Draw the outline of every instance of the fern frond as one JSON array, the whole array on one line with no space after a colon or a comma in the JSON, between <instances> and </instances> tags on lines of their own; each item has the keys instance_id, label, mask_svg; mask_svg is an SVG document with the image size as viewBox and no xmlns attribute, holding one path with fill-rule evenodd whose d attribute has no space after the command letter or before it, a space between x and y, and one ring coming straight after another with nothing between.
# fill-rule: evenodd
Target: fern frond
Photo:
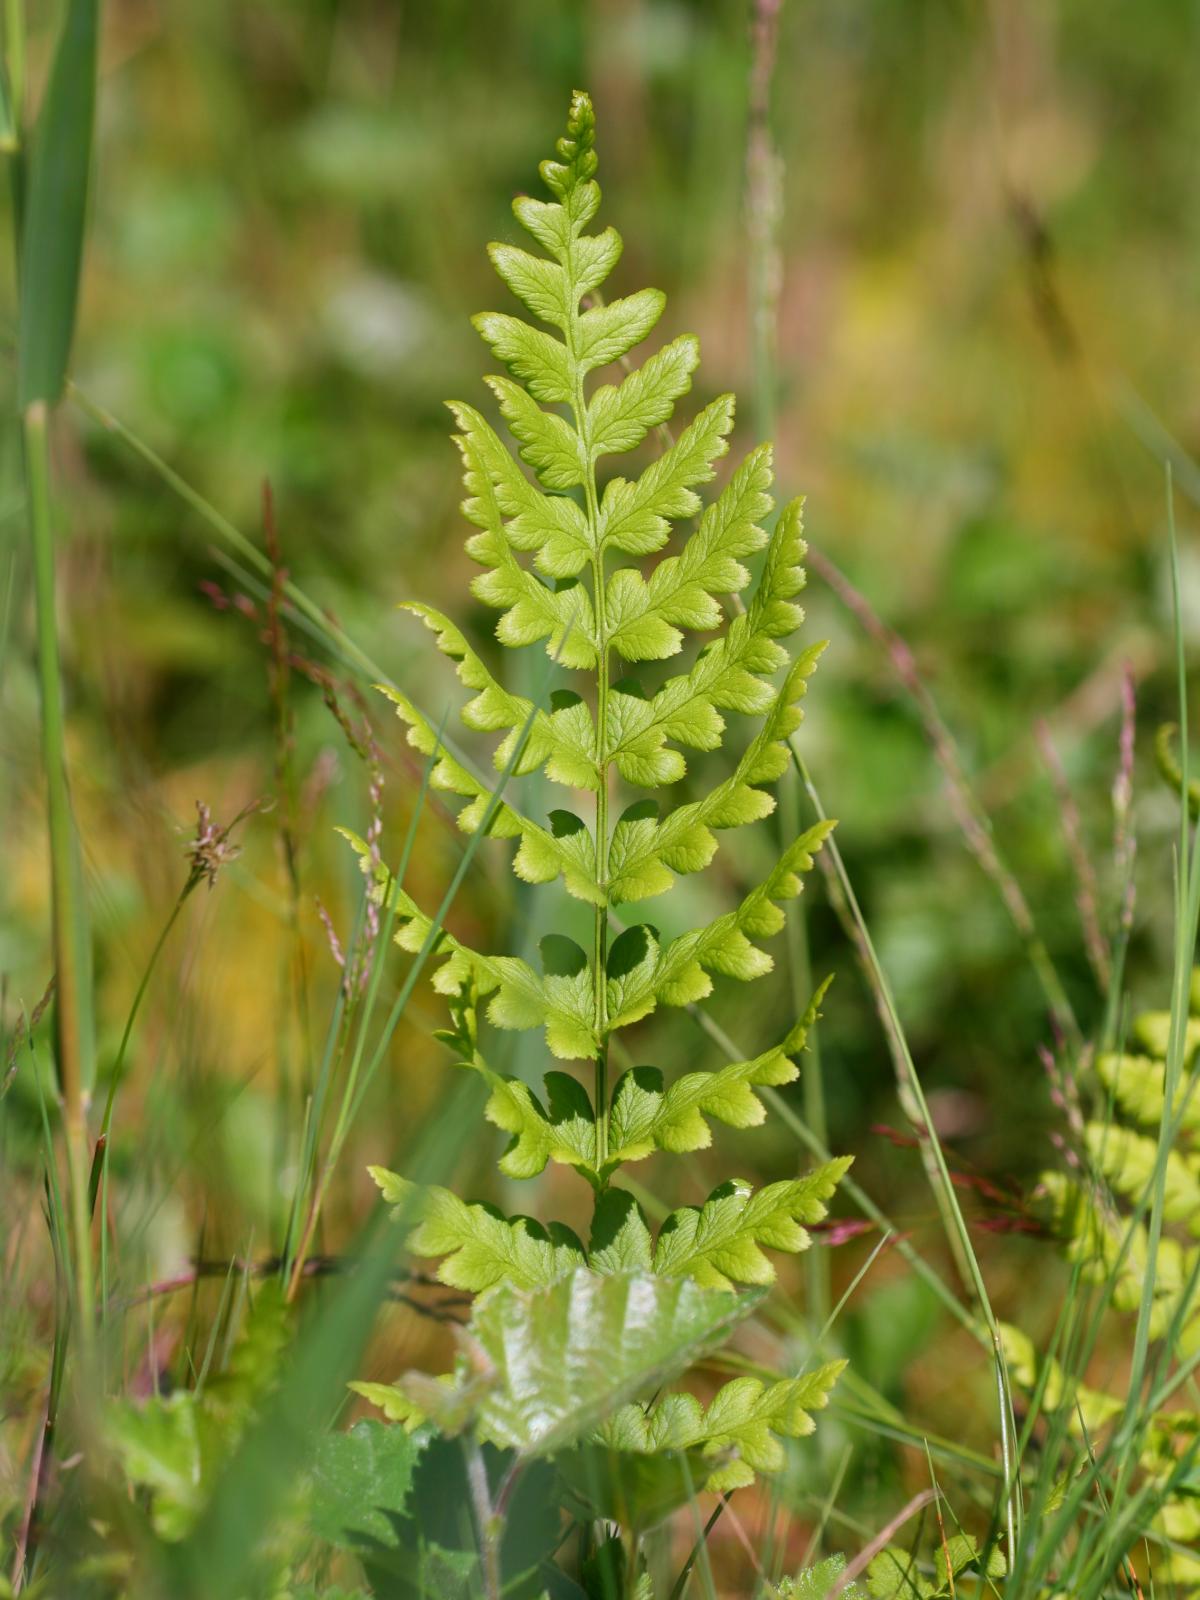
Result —
<instances>
[{"instance_id":1,"label":"fern frond","mask_svg":"<svg viewBox=\"0 0 1200 1600\"><path fill-rule=\"evenodd\" d=\"M822 822L796 839L735 909L666 942L648 922L614 929L610 908L654 897L713 860L720 833L770 816L820 644L792 656L784 642L803 623L802 502L792 501L771 527L771 447L752 448L707 506L700 494L729 450L734 397L711 400L638 475L598 477L668 420L691 388L700 353L694 336L677 333L639 363L632 354L663 317L665 297L654 287L600 299L623 248L613 228L587 232L600 206L592 103L577 93L554 158L540 166L551 199L518 198L512 211L535 247L496 242L488 250L499 277L535 322L507 310L484 311L473 322L502 370L487 379L509 439L472 405L453 402L476 597L499 614L494 633L505 647L543 646L559 669L545 704L509 690L450 617L422 603L405 606L429 629L469 695L460 715L468 730L493 737L492 764L515 782L535 773L587 797L587 817L560 806L543 819L504 801L445 743L409 695L389 690L413 747L432 759L431 786L459 802L458 827L514 841L513 871L531 885L555 882L595 908L590 952L557 931L540 938L541 964L473 949L434 921L352 836L377 901L389 905L401 949L434 955L433 987L449 999L453 1026L438 1035L487 1087L486 1119L510 1138L499 1165L508 1178L532 1178L552 1163L574 1167L595 1191L588 1246L561 1224L547 1226L373 1169L387 1199L413 1221L410 1248L438 1260L439 1279L477 1294L468 1349L446 1383L420 1376L359 1391L408 1428L419 1419L533 1455L581 1441L582 1454L677 1452L711 1489L731 1490L783 1464L782 1439L806 1434L841 1365L768 1385L747 1377L726 1385L706 1407L688 1394L640 1403L749 1312L774 1272L767 1251L803 1251L849 1161L757 1190L735 1179L652 1230L634 1196L610 1181L626 1162L708 1147L715 1123L750 1129L766 1116L759 1090L792 1082L824 988L779 1045L747 1060L671 1077L653 1066L609 1078L610 1039L657 1009L703 999L718 974L750 981L773 967L762 943L777 933L832 824ZM495 1071L480 1043L476 1007L499 1029L543 1029L552 1056L593 1062L594 1094L567 1071L547 1071L538 1085ZM619 792L668 788L688 774L686 751L717 751L731 711L755 720L724 778L681 805ZM711 635L650 692L626 666L679 656L691 635ZM676 1487L648 1487L651 1504L665 1506ZM762 571L752 590L749 558L758 556ZM672 529L696 518L671 550ZM596 378L617 360L625 371Z\"/></svg>"}]
</instances>

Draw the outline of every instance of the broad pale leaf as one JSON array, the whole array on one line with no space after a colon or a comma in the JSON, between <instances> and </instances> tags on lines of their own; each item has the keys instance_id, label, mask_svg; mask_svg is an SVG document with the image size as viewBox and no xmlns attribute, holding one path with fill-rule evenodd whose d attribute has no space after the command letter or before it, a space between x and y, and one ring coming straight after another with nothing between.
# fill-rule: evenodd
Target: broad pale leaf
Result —
<instances>
[{"instance_id":1,"label":"broad pale leaf","mask_svg":"<svg viewBox=\"0 0 1200 1600\"><path fill-rule=\"evenodd\" d=\"M729 1298L683 1280L668 1280L641 1273L603 1275L579 1270L546 1289L524 1292L504 1287L478 1303L470 1331L497 1378L482 1404L478 1423L491 1441L526 1454L550 1454L599 1425L603 1418L638 1395L660 1387L724 1339L758 1304L754 1295Z\"/></svg>"}]
</instances>

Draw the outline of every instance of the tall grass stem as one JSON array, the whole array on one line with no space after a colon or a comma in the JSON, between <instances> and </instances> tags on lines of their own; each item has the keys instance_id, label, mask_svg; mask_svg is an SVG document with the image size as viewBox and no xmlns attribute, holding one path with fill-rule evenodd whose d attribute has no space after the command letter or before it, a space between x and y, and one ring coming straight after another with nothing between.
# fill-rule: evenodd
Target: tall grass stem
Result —
<instances>
[{"instance_id":1,"label":"tall grass stem","mask_svg":"<svg viewBox=\"0 0 1200 1600\"><path fill-rule=\"evenodd\" d=\"M52 528L47 405L37 400L24 413L25 461L33 560L42 739L50 855L59 1088L62 1101L68 1173L79 1346L84 1357L91 1351L95 1300L90 1218L87 1197L89 1167L87 1113L94 1066L91 1007L89 931L67 779L62 680L57 625L54 541Z\"/></svg>"}]
</instances>

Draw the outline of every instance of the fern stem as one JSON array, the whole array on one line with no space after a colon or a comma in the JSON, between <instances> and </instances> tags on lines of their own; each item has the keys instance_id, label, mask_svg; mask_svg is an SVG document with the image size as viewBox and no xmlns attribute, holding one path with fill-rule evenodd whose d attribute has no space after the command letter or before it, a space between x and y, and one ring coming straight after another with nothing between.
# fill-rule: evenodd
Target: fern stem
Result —
<instances>
[{"instance_id":1,"label":"fern stem","mask_svg":"<svg viewBox=\"0 0 1200 1600\"><path fill-rule=\"evenodd\" d=\"M595 1028L599 1042L595 1062L594 1090L596 1139L596 1170L601 1172L608 1156L608 1058L609 1043L607 1028L606 975L609 933L608 907L606 902L595 909L593 958L594 966L593 1010ZM601 760L596 809L596 855L598 882L606 887L608 872L608 761ZM607 649L602 649L597 684L597 716L600 727L604 727L607 715L608 683ZM602 561L596 557L597 617L602 615ZM603 734L599 739L603 756ZM599 628L603 639L603 623Z\"/></svg>"},{"instance_id":2,"label":"fern stem","mask_svg":"<svg viewBox=\"0 0 1200 1600\"><path fill-rule=\"evenodd\" d=\"M591 567L597 646L597 795L595 817L595 858L597 883L605 898L595 909L593 947L593 1023L598 1042L594 1068L595 1168L600 1174L608 1158L608 1041L606 980L609 934L607 887L609 871L609 757L607 738L610 674L603 553L599 544L599 506L585 395L579 379L573 407L575 425L589 463L583 482L592 556ZM568 336L573 350L574 328Z\"/></svg>"}]
</instances>

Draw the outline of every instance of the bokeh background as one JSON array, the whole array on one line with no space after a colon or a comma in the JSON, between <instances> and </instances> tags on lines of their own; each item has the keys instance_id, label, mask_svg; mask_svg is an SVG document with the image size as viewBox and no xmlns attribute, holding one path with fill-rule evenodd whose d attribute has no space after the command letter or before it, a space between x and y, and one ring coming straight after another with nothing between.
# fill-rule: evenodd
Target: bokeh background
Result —
<instances>
[{"instance_id":1,"label":"bokeh background","mask_svg":"<svg viewBox=\"0 0 1200 1600\"><path fill-rule=\"evenodd\" d=\"M1200 5L1181 0L783 0L768 123L777 161L779 276L772 374L754 354L755 214L746 201L754 7L746 0L435 0L112 0L106 9L94 208L75 365L77 385L258 544L264 543L263 483L270 482L282 565L436 719L463 696L399 601L420 596L461 619L486 651L494 617L472 601L446 397L484 404L488 358L468 314L504 302L483 245L514 234L509 198L532 185L577 83L596 99L606 214L627 240L616 287L662 286L670 298L661 333L698 332L704 357L694 401L732 387L743 397L735 453L771 422L783 494L806 493L809 538L913 653L1070 1002L1086 1029L1104 1006L1085 948L1071 835L1094 868L1100 921L1115 916L1112 807L1124 673L1135 684L1138 895L1129 974L1134 1003L1163 1000L1175 803L1153 771L1153 732L1175 705L1165 461L1173 462L1186 637L1200 624L1200 561L1193 542L1199 442ZM339 979L317 901L347 939L358 879L335 825L366 826L371 769L349 745L309 662L332 675L341 712L378 743L386 855L397 856L420 775L385 704L290 623L286 684L274 675L263 597L198 514L125 439L76 405L56 433L71 749L95 932L102 1066L112 1060L135 987L185 876L197 800L223 821L260 796L276 802L240 827L243 855L190 901L165 950L140 1020L112 1156L154 1271L191 1251L267 1250L277 1241L307 1086ZM898 656L814 574L808 636L830 638L802 736L939 1120L961 1169L1019 1193L1054 1157L1055 1110L1037 1050L1054 1036L1030 944L971 850ZM6 1029L42 995L49 964L29 574L11 429L0 525L4 611L0 945ZM805 897L812 970L838 972L819 1039L832 1145L857 1153L859 1179L936 1255L939 1226L917 1155L878 1128L904 1128L886 1038L836 913L817 877ZM423 987L375 1085L335 1187L328 1245L366 1211L365 1161L402 1159L405 1139L447 1091L438 1002ZM846 1318L847 1337L882 1388L952 1432L956 1362L914 1366L934 1313L906 1274L884 1262ZM525 948L558 914L543 894L535 924L497 845L459 896L456 923L497 948ZM796 983L781 942L779 980L715 997L716 1015L753 1050L790 1020ZM682 890L670 925L716 910L765 863L775 836L767 826L735 836L707 881ZM435 905L463 844L434 810L422 820L412 882ZM1043 1244L981 1227L980 1244L1005 1309ZM773 1178L796 1169L797 1146L783 1128L731 1144L742 1170ZM17 1167L40 1135L36 1094L23 1075L11 1086L5 1159ZM677 1019L645 1028L645 1060L694 1064L703 1042ZM514 1205L491 1175L501 1136L470 1131L459 1178ZM724 1170L712 1152L655 1179L665 1199L698 1197ZM508 1070L541 1074L535 1039L496 1042ZM32 6L31 75L37 82L53 8ZM1043 722L1075 799L1072 813L1037 742ZM580 1203L570 1177L546 1184L560 1209ZM414 1321L395 1333L419 1359L428 1334ZM840 1280L862 1260L862 1242L835 1252ZM537 663L514 661L517 685L534 683ZM975 1202L988 1228L1002 1206Z\"/></svg>"}]
</instances>

